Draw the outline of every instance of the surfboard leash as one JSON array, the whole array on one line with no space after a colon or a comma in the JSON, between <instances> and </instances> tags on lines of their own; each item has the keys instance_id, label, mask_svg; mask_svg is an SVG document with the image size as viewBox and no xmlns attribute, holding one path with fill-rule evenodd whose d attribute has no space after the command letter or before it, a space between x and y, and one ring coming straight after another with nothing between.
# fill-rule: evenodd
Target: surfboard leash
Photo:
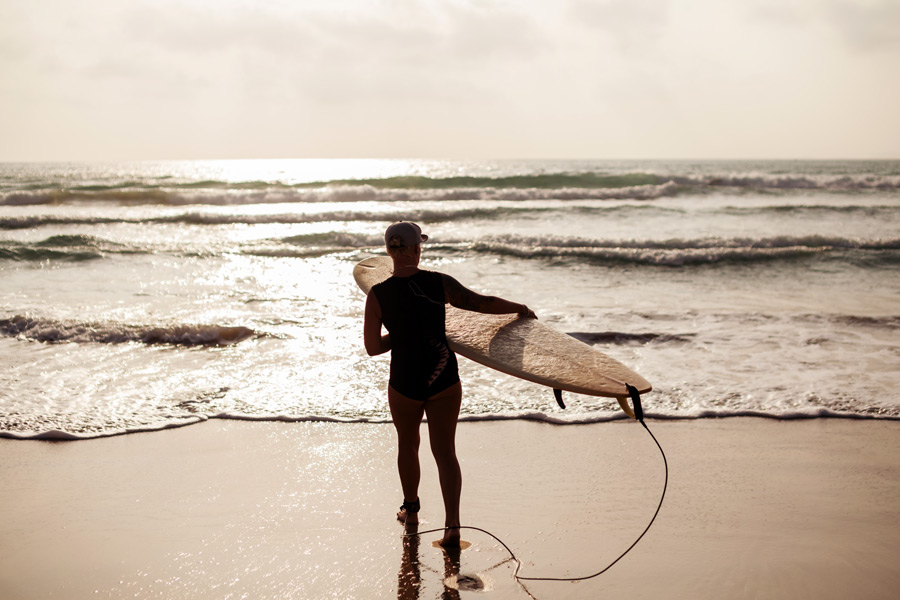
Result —
<instances>
[{"instance_id":1,"label":"surfboard leash","mask_svg":"<svg viewBox=\"0 0 900 600\"><path fill-rule=\"evenodd\" d=\"M604 568L593 574L577 577L531 577L519 575L522 563L506 543L490 531L474 526L461 525L458 529L466 529L480 532L489 536L499 543L509 554L511 558L517 565L513 577L518 581L548 581L571 582L588 580L599 576L605 573L629 553L645 535L653 524L660 511L666 494L669 474L667 459L665 453L657 439L644 421L644 417L638 390L632 386L625 384L633 401L635 417L646 430L655 443L661 454L663 460L665 473L663 489L660 499L652 518L642 532L628 548ZM402 537L419 536L425 534L447 531L447 527L406 534Z\"/></svg>"}]
</instances>

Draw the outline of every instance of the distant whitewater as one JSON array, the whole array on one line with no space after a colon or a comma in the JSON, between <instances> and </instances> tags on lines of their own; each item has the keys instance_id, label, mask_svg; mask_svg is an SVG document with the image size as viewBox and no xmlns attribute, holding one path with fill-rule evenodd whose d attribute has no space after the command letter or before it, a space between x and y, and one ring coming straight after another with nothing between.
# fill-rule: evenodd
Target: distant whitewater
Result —
<instances>
[{"instance_id":1,"label":"distant whitewater","mask_svg":"<svg viewBox=\"0 0 900 600\"><path fill-rule=\"evenodd\" d=\"M471 288L521 300L536 309L541 319L624 362L654 383L644 405L652 418L702 418L748 415L782 418L900 418L900 279L895 275L900 261L900 163L893 161L461 161L303 160L299 161L203 161L90 164L2 164L0 177L0 437L77 439L185 425L213 418L386 422L387 357L369 358L361 348L362 298L350 275L356 260L382 253L382 231L392 220L415 220L429 233L424 266L450 273ZM622 418L614 400L572 396L561 411L548 390L463 360L464 419L536 419L561 425Z\"/></svg>"}]
</instances>

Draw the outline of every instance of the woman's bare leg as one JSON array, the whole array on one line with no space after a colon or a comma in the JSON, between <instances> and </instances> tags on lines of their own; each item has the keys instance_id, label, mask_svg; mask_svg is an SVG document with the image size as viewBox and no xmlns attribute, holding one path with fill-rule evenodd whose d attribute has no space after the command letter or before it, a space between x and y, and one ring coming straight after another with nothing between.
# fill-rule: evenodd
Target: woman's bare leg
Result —
<instances>
[{"instance_id":1,"label":"woman's bare leg","mask_svg":"<svg viewBox=\"0 0 900 600\"><path fill-rule=\"evenodd\" d=\"M458 545L460 537L459 527L460 523L459 511L462 481L461 472L455 449L455 434L461 403L462 392L461 384L457 383L450 388L428 399L425 405L431 448L437 465L445 510L445 527L454 527L445 531L441 545Z\"/></svg>"},{"instance_id":2,"label":"woman's bare leg","mask_svg":"<svg viewBox=\"0 0 900 600\"><path fill-rule=\"evenodd\" d=\"M405 502L415 502L418 498L418 488L420 480L420 467L418 454L420 439L419 429L424 412L424 403L404 396L389 386L388 391L388 399L393 422L398 435L398 454L397 463ZM397 516L399 520L409 524L418 523L418 515L402 509Z\"/></svg>"}]
</instances>

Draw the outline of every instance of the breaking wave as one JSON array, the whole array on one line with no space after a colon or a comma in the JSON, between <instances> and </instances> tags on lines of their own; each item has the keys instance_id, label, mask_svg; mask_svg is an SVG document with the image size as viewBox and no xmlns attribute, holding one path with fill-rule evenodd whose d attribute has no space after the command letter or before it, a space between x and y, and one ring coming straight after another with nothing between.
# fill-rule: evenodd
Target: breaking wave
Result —
<instances>
[{"instance_id":1,"label":"breaking wave","mask_svg":"<svg viewBox=\"0 0 900 600\"><path fill-rule=\"evenodd\" d=\"M625 332L607 331L605 332L570 332L569 335L581 341L591 345L599 344L628 345L658 344L667 343L687 343L696 334L674 334L652 333L633 333Z\"/></svg>"},{"instance_id":2,"label":"breaking wave","mask_svg":"<svg viewBox=\"0 0 900 600\"><path fill-rule=\"evenodd\" d=\"M501 235L472 240L447 238L429 244L429 251L437 253L455 253L467 251L526 259L556 259L597 264L623 264L676 267L717 264L750 263L815 257L864 263L868 266L900 264L900 238L865 240L826 236L778 236L767 238L730 238L605 240L570 237ZM363 249L380 249L384 243L381 235L343 231L326 231L280 238L211 247L198 246L191 242L159 244L122 244L86 235L53 236L41 241L30 243L0 242L0 260L27 262L96 260L112 254L170 253L211 258L232 253L261 256L306 258Z\"/></svg>"},{"instance_id":3,"label":"breaking wave","mask_svg":"<svg viewBox=\"0 0 900 600\"><path fill-rule=\"evenodd\" d=\"M669 180L658 184L625 187L577 188L466 187L384 188L367 183L360 185L329 185L319 188L277 186L262 190L248 190L232 183L227 188L197 189L193 185L189 188L124 190L118 188L100 191L74 189L13 191L0 194L0 205L15 206L50 205L81 203L113 203L121 205L165 205L169 206L202 205L228 206L241 205L295 203L403 202L424 201L495 200L519 201L548 199L647 200L675 194L678 186Z\"/></svg>"},{"instance_id":4,"label":"breaking wave","mask_svg":"<svg viewBox=\"0 0 900 600\"><path fill-rule=\"evenodd\" d=\"M125 245L86 235L56 235L37 242L29 243L19 243L4 241L0 241L0 260L6 260L28 262L58 261L67 262L79 262L100 259L109 253L132 253L140 251Z\"/></svg>"},{"instance_id":5,"label":"breaking wave","mask_svg":"<svg viewBox=\"0 0 900 600\"><path fill-rule=\"evenodd\" d=\"M427 223L434 223L480 219L502 219L519 215L548 213L559 209L552 207L503 205L490 207L469 206L443 209L406 208L402 210L384 210L380 211L362 210L328 211L305 213L259 214L226 214L214 212L188 212L179 214L138 218L94 216L88 217L61 215L35 215L0 217L0 230L15 230L54 226L88 226L114 224L174 224L218 226L232 225L298 224L333 222L388 222L403 220ZM576 211L613 213L627 211L673 212L678 210L644 205L617 205L613 206L575 207Z\"/></svg>"},{"instance_id":6,"label":"breaking wave","mask_svg":"<svg viewBox=\"0 0 900 600\"><path fill-rule=\"evenodd\" d=\"M290 213L250 214L193 211L175 214L138 217L84 216L68 215L32 215L0 217L0 230L16 230L58 226L87 226L121 224L175 224L209 226L324 223L329 222L390 222L400 220L428 223L456 222L470 220L499 220L521 216L543 216L562 210L588 215L612 215L630 217L666 216L686 212L679 208L640 203L582 205L570 207L506 204L491 206L479 206L473 204L443 208L404 208L400 210L346 210ZM878 218L893 218L898 207L889 205L862 206L854 205L829 206L825 205L773 205L753 207L726 207L713 210L720 213L744 216L774 214L806 215L832 213L836 216L858 214Z\"/></svg>"},{"instance_id":7,"label":"breaking wave","mask_svg":"<svg viewBox=\"0 0 900 600\"><path fill-rule=\"evenodd\" d=\"M820 236L791 237L785 236L758 239L742 238L726 238L613 241L550 237L529 237L506 235L474 242L472 250L520 258L560 258L598 263L652 265L672 267L721 263L748 263L832 255L841 251L854 251L872 254L867 259L875 263L894 264L900 261L900 239L876 240L858 240Z\"/></svg>"},{"instance_id":8,"label":"breaking wave","mask_svg":"<svg viewBox=\"0 0 900 600\"><path fill-rule=\"evenodd\" d=\"M133 343L187 346L220 346L234 344L258 335L254 330L241 326L195 325L142 326L111 323L86 323L70 322L16 315L10 318L0 319L0 335L32 341L48 343L93 343L110 344Z\"/></svg>"},{"instance_id":9,"label":"breaking wave","mask_svg":"<svg viewBox=\"0 0 900 600\"><path fill-rule=\"evenodd\" d=\"M800 172L786 173L733 173L724 168L722 173L695 174L687 167L681 172L658 173L642 171L611 173L596 170L528 173L499 176L466 176L434 177L411 175L379 178L337 179L295 183L280 181L228 181L209 179L175 181L164 178L150 178L143 180L66 182L49 179L0 191L0 205L19 206L100 203L127 205L212 205L223 206L280 203L339 202L392 202L462 200L604 199L623 199L646 200L682 194L701 194L720 190L785 192L808 190L847 192L900 190L900 175L891 169L881 173L833 174L803 173L803 165L795 165Z\"/></svg>"}]
</instances>

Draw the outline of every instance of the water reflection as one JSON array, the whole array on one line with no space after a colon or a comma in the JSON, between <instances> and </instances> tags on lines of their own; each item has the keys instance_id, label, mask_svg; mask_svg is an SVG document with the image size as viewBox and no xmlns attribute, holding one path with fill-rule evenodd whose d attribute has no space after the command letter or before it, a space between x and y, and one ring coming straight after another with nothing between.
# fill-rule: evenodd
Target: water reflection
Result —
<instances>
[{"instance_id":1,"label":"water reflection","mask_svg":"<svg viewBox=\"0 0 900 600\"><path fill-rule=\"evenodd\" d=\"M421 539L418 534L418 524L406 524L406 535L402 538L403 548L400 570L398 576L398 600L419 600L421 587L421 571L419 561L419 547Z\"/></svg>"},{"instance_id":2,"label":"water reflection","mask_svg":"<svg viewBox=\"0 0 900 600\"><path fill-rule=\"evenodd\" d=\"M448 547L444 549L444 585L441 600L459 600L459 589L458 584L460 565L461 549L458 547Z\"/></svg>"},{"instance_id":3,"label":"water reflection","mask_svg":"<svg viewBox=\"0 0 900 600\"><path fill-rule=\"evenodd\" d=\"M398 600L417 600L422 597L422 571L423 567L419 551L422 537L418 535L418 524L408 524L402 545L403 551L398 577ZM441 547L435 542L435 547L442 550L443 557L442 590L438 597L442 600L460 600L460 591L488 591L485 582L478 574L460 574L462 550L470 546L469 542L462 542L461 547ZM424 567L437 575L442 575L435 568ZM508 559L491 568L507 563Z\"/></svg>"}]
</instances>

